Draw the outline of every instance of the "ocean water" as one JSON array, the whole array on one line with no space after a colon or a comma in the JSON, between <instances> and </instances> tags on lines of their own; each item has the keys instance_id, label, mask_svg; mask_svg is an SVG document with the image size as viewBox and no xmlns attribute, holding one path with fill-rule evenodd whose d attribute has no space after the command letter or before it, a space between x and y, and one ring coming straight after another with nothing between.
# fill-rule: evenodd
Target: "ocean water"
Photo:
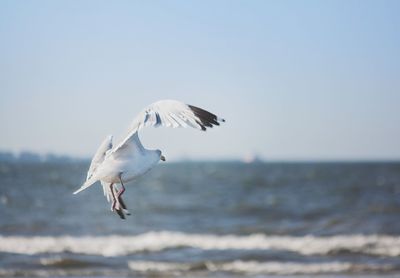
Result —
<instances>
[{"instance_id":1,"label":"ocean water","mask_svg":"<svg viewBox=\"0 0 400 278\"><path fill-rule=\"evenodd\" d=\"M96 185L77 195L71 195L84 181L88 163L4 163L0 164L0 277L260 277L270 276L303 277L398 277L400 273L400 163L268 163L246 164L234 162L174 163L161 164L139 180L126 186L125 202L132 214L123 220L110 210L110 204L106 202L100 185Z\"/></svg>"}]
</instances>

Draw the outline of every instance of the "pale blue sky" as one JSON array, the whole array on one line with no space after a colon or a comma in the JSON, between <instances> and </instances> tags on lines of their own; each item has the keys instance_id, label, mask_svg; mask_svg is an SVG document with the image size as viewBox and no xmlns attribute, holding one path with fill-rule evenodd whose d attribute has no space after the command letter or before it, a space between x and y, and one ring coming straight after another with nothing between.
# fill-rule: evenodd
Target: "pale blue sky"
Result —
<instances>
[{"instance_id":1,"label":"pale blue sky","mask_svg":"<svg viewBox=\"0 0 400 278\"><path fill-rule=\"evenodd\" d=\"M249 153L258 153L267 159L400 159L400 1L146 1L13 1L1 0L0 5L0 150L51 152L89 157L108 133L120 137L136 114L146 105L160 99L172 98L205 108L227 119L225 126L202 133L195 130L146 130L142 136L145 145L162 149L168 158L223 159L241 157Z\"/></svg>"}]
</instances>

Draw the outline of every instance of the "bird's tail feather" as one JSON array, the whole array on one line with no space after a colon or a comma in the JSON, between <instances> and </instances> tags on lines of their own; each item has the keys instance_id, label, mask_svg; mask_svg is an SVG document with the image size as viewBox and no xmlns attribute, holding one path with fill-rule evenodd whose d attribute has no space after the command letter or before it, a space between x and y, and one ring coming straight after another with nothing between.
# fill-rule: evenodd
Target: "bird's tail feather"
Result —
<instances>
[{"instance_id":1,"label":"bird's tail feather","mask_svg":"<svg viewBox=\"0 0 400 278\"><path fill-rule=\"evenodd\" d=\"M106 197L108 202L110 202L110 201L112 197L112 193L110 189L110 183L102 182L101 182L103 189L104 196Z\"/></svg>"},{"instance_id":2,"label":"bird's tail feather","mask_svg":"<svg viewBox=\"0 0 400 278\"><path fill-rule=\"evenodd\" d=\"M75 194L76 194L84 190L94 184L97 180L92 178L92 179L87 180L79 189L72 193Z\"/></svg>"}]
</instances>

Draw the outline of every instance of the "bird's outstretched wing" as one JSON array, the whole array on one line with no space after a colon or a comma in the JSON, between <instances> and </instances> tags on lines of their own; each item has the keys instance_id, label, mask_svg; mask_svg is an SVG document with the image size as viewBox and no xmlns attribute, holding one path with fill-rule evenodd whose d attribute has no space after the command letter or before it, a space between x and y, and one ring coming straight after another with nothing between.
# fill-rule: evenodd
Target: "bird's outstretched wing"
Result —
<instances>
[{"instance_id":1,"label":"bird's outstretched wing","mask_svg":"<svg viewBox=\"0 0 400 278\"><path fill-rule=\"evenodd\" d=\"M216 116L216 115L200 108L174 100L161 100L150 105L140 112L134 120L126 137L110 151L110 155L116 152L128 142L137 131L144 127L150 126L157 127L162 126L175 128L180 127L191 127L205 131L209 127L213 127L214 125L218 125L225 120Z\"/></svg>"},{"instance_id":2,"label":"bird's outstretched wing","mask_svg":"<svg viewBox=\"0 0 400 278\"><path fill-rule=\"evenodd\" d=\"M112 142L113 136L109 135L101 144L92 159L87 175L86 181L84 185L76 191L73 193L76 194L80 192L85 189L92 184L88 185L88 182L92 177L98 166L103 162L108 151L112 149ZM106 194L106 188L105 190L104 188L105 192Z\"/></svg>"}]
</instances>

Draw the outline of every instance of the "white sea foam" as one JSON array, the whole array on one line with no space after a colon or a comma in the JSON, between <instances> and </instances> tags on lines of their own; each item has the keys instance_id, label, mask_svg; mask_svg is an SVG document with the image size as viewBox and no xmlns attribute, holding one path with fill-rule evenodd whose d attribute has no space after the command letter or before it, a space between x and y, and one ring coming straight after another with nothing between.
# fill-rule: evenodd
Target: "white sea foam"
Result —
<instances>
[{"instance_id":1,"label":"white sea foam","mask_svg":"<svg viewBox=\"0 0 400 278\"><path fill-rule=\"evenodd\" d=\"M165 231L163 232L151 232L133 236L93 236L78 237L66 236L52 237L48 236L36 237L10 236L0 236L0 252L5 252L23 254L60 253L67 252L94 255L100 255L109 257L126 255L144 251L153 252L171 248L189 247L207 250L283 250L295 252L305 255L321 255L339 252L351 252L371 255L392 257L400 256L400 236L372 235L345 235L326 237L307 236L303 237L281 236L269 236L261 234L254 234L246 236L228 235L193 234Z\"/></svg>"},{"instance_id":2,"label":"white sea foam","mask_svg":"<svg viewBox=\"0 0 400 278\"><path fill-rule=\"evenodd\" d=\"M277 275L314 274L351 273L387 271L393 270L390 265L379 265L353 264L345 262L312 263L273 262L241 261L237 259L237 261L218 263L211 262L205 263L204 270L213 271L222 271L239 273L244 274L272 274ZM189 264L179 263L160 262L148 261L131 261L127 263L131 270L142 272L182 272L190 270L196 267Z\"/></svg>"},{"instance_id":3,"label":"white sea foam","mask_svg":"<svg viewBox=\"0 0 400 278\"><path fill-rule=\"evenodd\" d=\"M190 264L180 263L162 262L146 261L132 261L128 262L128 267L132 270L142 272L162 272L185 271L189 271L191 267L191 265Z\"/></svg>"}]
</instances>

